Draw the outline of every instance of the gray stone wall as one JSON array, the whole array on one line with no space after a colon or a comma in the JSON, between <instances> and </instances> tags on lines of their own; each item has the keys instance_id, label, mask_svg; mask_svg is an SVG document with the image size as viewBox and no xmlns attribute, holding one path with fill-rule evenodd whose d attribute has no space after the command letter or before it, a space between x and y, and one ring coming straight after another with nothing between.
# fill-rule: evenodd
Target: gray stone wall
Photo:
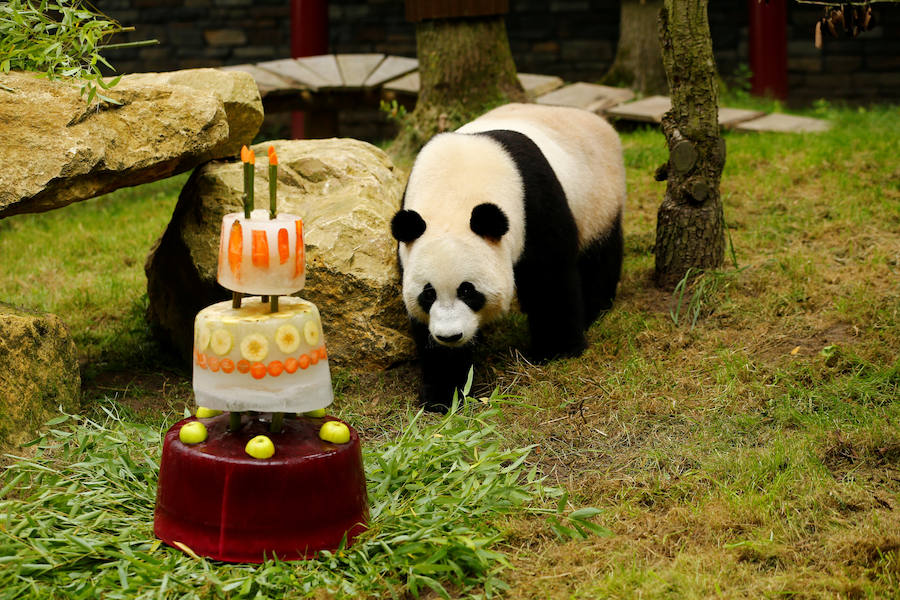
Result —
<instances>
[{"instance_id":1,"label":"gray stone wall","mask_svg":"<svg viewBox=\"0 0 900 600\"><path fill-rule=\"evenodd\" d=\"M290 0L96 0L97 7L125 24L137 27L130 39L158 38L160 45L148 48L111 50L106 54L120 72L147 71L247 63L290 56ZM823 51L813 48L813 28L822 8L788 1L788 65L791 104L806 104L818 98L855 101L900 101L900 6L874 5L877 27L854 40L826 38ZM598 81L613 62L618 34L618 3L605 0L510 0L510 11L506 18L510 45L520 72L555 74L569 81ZM403 0L329 0L330 51L337 53L377 52L415 57L415 27L405 20ZM718 1L710 2L709 17L718 67L725 78L747 62L747 3Z\"/></svg>"}]
</instances>

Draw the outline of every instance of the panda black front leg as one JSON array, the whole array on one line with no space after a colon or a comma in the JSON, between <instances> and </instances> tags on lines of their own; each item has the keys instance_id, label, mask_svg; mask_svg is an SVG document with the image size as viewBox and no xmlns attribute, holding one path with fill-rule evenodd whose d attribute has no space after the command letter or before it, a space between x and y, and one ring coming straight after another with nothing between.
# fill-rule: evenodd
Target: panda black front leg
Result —
<instances>
[{"instance_id":1,"label":"panda black front leg","mask_svg":"<svg viewBox=\"0 0 900 600\"><path fill-rule=\"evenodd\" d=\"M448 347L437 343L431 337L427 325L415 319L411 319L413 335L417 348L421 372L421 386L419 392L419 401L424 408L431 412L446 412L451 405L454 392L458 391L460 399L473 362L474 342L458 347Z\"/></svg>"},{"instance_id":2,"label":"panda black front leg","mask_svg":"<svg viewBox=\"0 0 900 600\"><path fill-rule=\"evenodd\" d=\"M572 266L547 270L519 269L516 274L517 290L521 309L527 315L531 340L531 355L534 360L543 361L561 357L580 356L588 346L585 335L584 308L579 273Z\"/></svg>"}]
</instances>

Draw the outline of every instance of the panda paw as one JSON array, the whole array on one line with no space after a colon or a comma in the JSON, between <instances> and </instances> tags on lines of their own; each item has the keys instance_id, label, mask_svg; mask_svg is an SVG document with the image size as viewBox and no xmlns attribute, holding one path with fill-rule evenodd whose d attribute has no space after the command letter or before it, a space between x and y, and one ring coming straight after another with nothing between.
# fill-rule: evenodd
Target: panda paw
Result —
<instances>
[{"instance_id":1,"label":"panda paw","mask_svg":"<svg viewBox=\"0 0 900 600\"><path fill-rule=\"evenodd\" d=\"M419 397L419 404L423 407L425 411L442 414L446 414L448 411L452 402L453 394L454 390L446 388L442 386L424 385L420 388Z\"/></svg>"}]
</instances>

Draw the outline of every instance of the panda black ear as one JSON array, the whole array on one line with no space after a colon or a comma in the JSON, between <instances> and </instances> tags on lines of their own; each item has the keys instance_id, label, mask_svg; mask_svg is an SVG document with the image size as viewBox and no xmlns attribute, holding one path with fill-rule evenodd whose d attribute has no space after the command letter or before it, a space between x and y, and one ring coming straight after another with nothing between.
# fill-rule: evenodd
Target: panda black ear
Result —
<instances>
[{"instance_id":1,"label":"panda black ear","mask_svg":"<svg viewBox=\"0 0 900 600\"><path fill-rule=\"evenodd\" d=\"M470 222L470 226L473 232L480 236L496 241L500 239L509 229L509 222L507 217L504 213L496 204L490 203L483 203L474 207L471 214Z\"/></svg>"},{"instance_id":2,"label":"panda black ear","mask_svg":"<svg viewBox=\"0 0 900 600\"><path fill-rule=\"evenodd\" d=\"M409 243L420 237L425 231L426 227L426 223L416 211L412 210L400 210L393 217L391 223L391 230L393 237L400 242Z\"/></svg>"}]
</instances>

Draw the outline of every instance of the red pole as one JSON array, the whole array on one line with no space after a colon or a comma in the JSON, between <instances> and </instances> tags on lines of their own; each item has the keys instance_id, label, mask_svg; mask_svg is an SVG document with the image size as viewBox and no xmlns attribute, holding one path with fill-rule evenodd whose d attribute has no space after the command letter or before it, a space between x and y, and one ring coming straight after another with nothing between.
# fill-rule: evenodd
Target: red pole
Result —
<instances>
[{"instance_id":1,"label":"red pole","mask_svg":"<svg viewBox=\"0 0 900 600\"><path fill-rule=\"evenodd\" d=\"M320 55L328 53L328 7L327 0L291 0L291 58ZM304 139L306 130L305 123L305 112L295 111L292 114L292 129L291 133L293 139Z\"/></svg>"},{"instance_id":2,"label":"red pole","mask_svg":"<svg viewBox=\"0 0 900 600\"><path fill-rule=\"evenodd\" d=\"M786 0L771 0L764 2L757 0L748 0L749 12L749 60L751 73L751 93L758 96L770 95L778 99L785 100L788 94L787 65L787 40L786 29L787 19Z\"/></svg>"}]
</instances>

